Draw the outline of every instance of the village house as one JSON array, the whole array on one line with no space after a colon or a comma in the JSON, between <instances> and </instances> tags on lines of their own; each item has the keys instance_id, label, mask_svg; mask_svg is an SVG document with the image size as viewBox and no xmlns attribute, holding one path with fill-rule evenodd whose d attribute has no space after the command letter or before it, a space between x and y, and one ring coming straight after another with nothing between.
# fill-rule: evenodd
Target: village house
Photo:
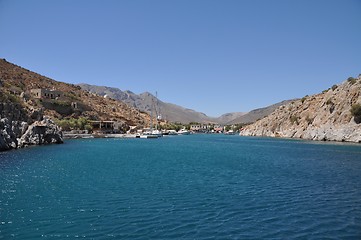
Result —
<instances>
[{"instance_id":1,"label":"village house","mask_svg":"<svg viewBox=\"0 0 361 240\"><path fill-rule=\"evenodd\" d=\"M191 125L190 128L191 131L199 131L201 129L201 125Z\"/></svg>"},{"instance_id":2,"label":"village house","mask_svg":"<svg viewBox=\"0 0 361 240\"><path fill-rule=\"evenodd\" d=\"M211 125L203 124L193 124L191 125L190 126L190 130L196 132L206 132L211 129L212 126Z\"/></svg>"},{"instance_id":3,"label":"village house","mask_svg":"<svg viewBox=\"0 0 361 240\"><path fill-rule=\"evenodd\" d=\"M51 90L40 88L38 89L31 89L30 91L33 97L40 99L58 99L62 97L63 96L63 92L55 90Z\"/></svg>"},{"instance_id":4,"label":"village house","mask_svg":"<svg viewBox=\"0 0 361 240\"><path fill-rule=\"evenodd\" d=\"M224 128L222 125L214 125L214 132L219 133L223 132Z\"/></svg>"}]
</instances>

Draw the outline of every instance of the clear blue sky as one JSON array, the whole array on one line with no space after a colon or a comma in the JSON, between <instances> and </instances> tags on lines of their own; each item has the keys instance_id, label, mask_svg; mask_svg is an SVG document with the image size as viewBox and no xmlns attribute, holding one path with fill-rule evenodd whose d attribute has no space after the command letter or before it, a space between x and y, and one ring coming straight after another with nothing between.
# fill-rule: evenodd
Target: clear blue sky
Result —
<instances>
[{"instance_id":1,"label":"clear blue sky","mask_svg":"<svg viewBox=\"0 0 361 240\"><path fill-rule=\"evenodd\" d=\"M247 111L284 100L317 93L352 76L358 76L361 72L361 0L275 0L271 1L265 0L217 0L125 0L113 1L63 0L59 1L37 0L0 0L0 57L19 65L59 81L71 83L85 83L115 87L137 93L158 91L160 99L215 116L228 112Z\"/></svg>"}]
</instances>

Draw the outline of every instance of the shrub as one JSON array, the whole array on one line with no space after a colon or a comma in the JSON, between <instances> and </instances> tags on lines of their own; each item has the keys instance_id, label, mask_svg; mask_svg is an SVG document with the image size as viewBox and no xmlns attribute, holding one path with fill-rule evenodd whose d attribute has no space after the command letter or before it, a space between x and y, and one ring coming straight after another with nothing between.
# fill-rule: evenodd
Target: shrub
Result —
<instances>
[{"instance_id":1,"label":"shrub","mask_svg":"<svg viewBox=\"0 0 361 240\"><path fill-rule=\"evenodd\" d=\"M352 77L350 77L346 80L352 85L356 83L356 79Z\"/></svg>"},{"instance_id":2,"label":"shrub","mask_svg":"<svg viewBox=\"0 0 361 240\"><path fill-rule=\"evenodd\" d=\"M315 118L311 118L309 115L308 117L307 115L306 120L308 124L309 125L313 123L314 119Z\"/></svg>"},{"instance_id":3,"label":"shrub","mask_svg":"<svg viewBox=\"0 0 361 240\"><path fill-rule=\"evenodd\" d=\"M304 96L301 100L302 103L305 103L303 102L307 99L308 95Z\"/></svg>"},{"instance_id":4,"label":"shrub","mask_svg":"<svg viewBox=\"0 0 361 240\"><path fill-rule=\"evenodd\" d=\"M293 115L290 117L290 120L292 124L296 123L298 125L299 124L298 119L298 117Z\"/></svg>"},{"instance_id":5,"label":"shrub","mask_svg":"<svg viewBox=\"0 0 361 240\"><path fill-rule=\"evenodd\" d=\"M92 126L89 123L88 119L84 118L74 119L76 118L73 118L69 119L58 120L54 121L64 130L67 131L75 129L82 130L86 130L90 131L92 130Z\"/></svg>"},{"instance_id":6,"label":"shrub","mask_svg":"<svg viewBox=\"0 0 361 240\"><path fill-rule=\"evenodd\" d=\"M358 125L361 121L361 105L359 104L354 104L353 106L352 104L351 110L350 110L353 117L354 117L354 120Z\"/></svg>"},{"instance_id":7,"label":"shrub","mask_svg":"<svg viewBox=\"0 0 361 240\"><path fill-rule=\"evenodd\" d=\"M337 85L333 85L332 88L333 91L337 89L338 86Z\"/></svg>"},{"instance_id":8,"label":"shrub","mask_svg":"<svg viewBox=\"0 0 361 240\"><path fill-rule=\"evenodd\" d=\"M329 105L330 105L330 107L329 112L332 113L333 113L333 112L335 109L335 105L331 98L327 100L326 104Z\"/></svg>"},{"instance_id":9,"label":"shrub","mask_svg":"<svg viewBox=\"0 0 361 240\"><path fill-rule=\"evenodd\" d=\"M334 104L331 98L327 100L326 104L329 105L333 105Z\"/></svg>"}]
</instances>

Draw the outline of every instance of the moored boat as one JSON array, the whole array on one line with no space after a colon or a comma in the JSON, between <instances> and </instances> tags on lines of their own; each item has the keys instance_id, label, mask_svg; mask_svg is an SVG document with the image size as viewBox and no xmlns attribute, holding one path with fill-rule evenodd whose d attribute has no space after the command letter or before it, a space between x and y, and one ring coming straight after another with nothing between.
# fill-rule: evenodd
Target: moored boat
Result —
<instances>
[{"instance_id":1,"label":"moored boat","mask_svg":"<svg viewBox=\"0 0 361 240\"><path fill-rule=\"evenodd\" d=\"M177 131L175 130L169 130L167 131L168 135L178 135Z\"/></svg>"},{"instance_id":2,"label":"moored boat","mask_svg":"<svg viewBox=\"0 0 361 240\"><path fill-rule=\"evenodd\" d=\"M224 133L226 135L235 135L235 132L232 130L230 130Z\"/></svg>"},{"instance_id":3,"label":"moored boat","mask_svg":"<svg viewBox=\"0 0 361 240\"><path fill-rule=\"evenodd\" d=\"M178 131L178 135L189 135L190 133L191 132L185 129L182 129Z\"/></svg>"}]
</instances>

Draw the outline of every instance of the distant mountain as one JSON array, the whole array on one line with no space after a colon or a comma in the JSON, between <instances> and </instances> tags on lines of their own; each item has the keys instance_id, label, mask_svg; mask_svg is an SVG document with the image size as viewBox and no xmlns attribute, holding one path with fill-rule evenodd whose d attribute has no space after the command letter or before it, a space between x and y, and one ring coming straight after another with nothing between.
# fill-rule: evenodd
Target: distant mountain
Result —
<instances>
[{"instance_id":1,"label":"distant mountain","mask_svg":"<svg viewBox=\"0 0 361 240\"><path fill-rule=\"evenodd\" d=\"M232 116L235 117L239 116L244 113L231 113L226 116L222 116L219 118L214 118L210 117L203 113L190 109L185 108L171 103L167 103L160 100L155 97L155 96L148 92L142 93L138 95L130 91L123 91L117 88L108 87L102 86L98 86L86 84L78 84L82 89L103 96L107 95L109 97L123 102L130 106L142 111L149 113L151 112L153 102L157 102L157 104L160 110L160 113L165 120L172 122L176 122L187 123L191 122L210 123L223 123L232 119Z\"/></svg>"},{"instance_id":2,"label":"distant mountain","mask_svg":"<svg viewBox=\"0 0 361 240\"><path fill-rule=\"evenodd\" d=\"M233 112L231 113L226 113L222 115L221 116L216 118L218 123L225 124L232 124L232 123L234 120L239 118L247 114L247 112Z\"/></svg>"},{"instance_id":3,"label":"distant mountain","mask_svg":"<svg viewBox=\"0 0 361 240\"><path fill-rule=\"evenodd\" d=\"M252 123L267 116L277 109L277 108L290 102L295 101L293 100L287 100L280 102L266 107L253 110L234 119L226 123L229 124L248 123Z\"/></svg>"},{"instance_id":4,"label":"distant mountain","mask_svg":"<svg viewBox=\"0 0 361 240\"><path fill-rule=\"evenodd\" d=\"M98 86L86 84L78 84L82 89L102 96L106 96L123 102L132 107L144 112L150 113L152 106L152 102L157 102L161 114L164 119L173 122L189 123L189 122L212 123L227 124L248 123L252 123L268 115L280 106L286 104L293 100L288 100L277 103L270 106L253 110L247 113L243 112L236 112L223 114L219 117L210 117L203 113L190 109L185 108L175 104L163 102L150 93L148 92L142 93L138 95L128 90L127 91L123 91L117 88L102 86Z\"/></svg>"}]
</instances>

